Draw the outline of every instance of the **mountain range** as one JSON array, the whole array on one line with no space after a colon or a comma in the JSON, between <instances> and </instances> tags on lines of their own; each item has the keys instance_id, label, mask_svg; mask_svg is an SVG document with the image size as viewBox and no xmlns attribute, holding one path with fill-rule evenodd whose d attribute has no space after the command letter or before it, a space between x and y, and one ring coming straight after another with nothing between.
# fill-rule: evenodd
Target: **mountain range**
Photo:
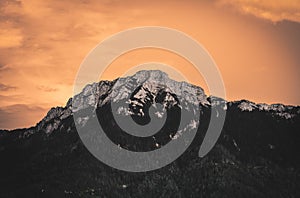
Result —
<instances>
[{"instance_id":1,"label":"mountain range","mask_svg":"<svg viewBox=\"0 0 300 198\"><path fill-rule=\"evenodd\" d=\"M156 70L142 70L133 75L111 81L102 81L84 86L83 91L69 99L65 106L51 108L45 117L33 127L13 130L0 130L0 197L300 197L300 156L298 152L300 148L300 107L280 104L257 104L247 100L235 101L230 101L212 96L207 96L202 88L185 82L178 82L169 78L166 73ZM182 133L187 133L194 123L199 126L195 137L188 149L178 158L168 165L160 169L147 172L135 173L118 170L110 167L95 158L87 149L78 135L76 126L80 126L84 130L89 131L88 124L91 119L89 112L94 111L106 134L114 143L125 149L136 151L148 151L160 148L178 136L173 132L179 129L180 113L195 113L195 108L199 114L199 119L189 120L182 129ZM156 135L146 138L138 138L125 133L118 125L114 116L121 118L130 117L138 124L143 125L151 122L151 118L161 119L166 115L165 124ZM211 151L205 157L199 157L198 152L202 143L212 116L218 116L218 112L211 111L216 105L226 111L225 123L218 141ZM74 113L80 113L78 117L74 118Z\"/></svg>"}]
</instances>

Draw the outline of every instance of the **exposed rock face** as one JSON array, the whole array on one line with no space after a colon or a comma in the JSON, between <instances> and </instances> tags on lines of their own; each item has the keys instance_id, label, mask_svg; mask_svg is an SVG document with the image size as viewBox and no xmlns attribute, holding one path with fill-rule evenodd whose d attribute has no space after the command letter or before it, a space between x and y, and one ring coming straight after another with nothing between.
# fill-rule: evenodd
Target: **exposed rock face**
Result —
<instances>
[{"instance_id":1,"label":"exposed rock face","mask_svg":"<svg viewBox=\"0 0 300 198\"><path fill-rule=\"evenodd\" d=\"M44 118L33 128L10 131L0 131L0 197L114 197L294 197L300 197L299 167L300 163L299 150L300 134L300 108L278 104L269 105L265 104L256 104L246 100L230 102L212 96L207 97L202 88L183 82L178 82L168 78L167 74L160 71L141 71L132 76L117 79L113 81L102 81L88 85L77 95L68 101L65 107L53 107ZM173 139L180 138L172 132L177 126L180 113L195 111L198 106L200 113L200 120L190 120L181 132L187 132L199 123L198 132L192 144L182 156L169 165L161 169L145 173L128 173L111 168L96 160L86 149L78 136L74 122L85 128L91 118L85 112L89 110L95 111L99 120L103 123L107 134L114 142L124 148L131 150L146 151L159 148ZM138 123L146 124L149 120L149 106L160 103L162 108L155 107L154 115L159 119L168 113L168 126L164 126L158 135L140 142L124 133L115 123L111 110L111 103L117 104L116 114L121 117L130 116ZM210 120L211 106L221 106L227 113L224 127L217 143L211 152L203 158L198 158L198 152ZM83 115L74 121L72 112L79 112Z\"/></svg>"}]
</instances>

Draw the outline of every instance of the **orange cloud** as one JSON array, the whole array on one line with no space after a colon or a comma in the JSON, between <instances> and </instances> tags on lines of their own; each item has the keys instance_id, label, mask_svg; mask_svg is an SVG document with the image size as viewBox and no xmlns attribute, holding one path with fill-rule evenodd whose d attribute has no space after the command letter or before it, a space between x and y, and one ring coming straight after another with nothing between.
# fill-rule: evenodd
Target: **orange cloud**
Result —
<instances>
[{"instance_id":1,"label":"orange cloud","mask_svg":"<svg viewBox=\"0 0 300 198\"><path fill-rule=\"evenodd\" d=\"M221 4L228 4L236 8L242 12L243 13L250 14L255 16L261 18L269 20L273 22L277 22L285 20L295 21L296 22L300 22L300 1L298 0L219 0L218 2Z\"/></svg>"},{"instance_id":2,"label":"orange cloud","mask_svg":"<svg viewBox=\"0 0 300 198\"><path fill-rule=\"evenodd\" d=\"M0 84L0 91L4 91L15 90L17 87L9 85L8 85L1 83Z\"/></svg>"},{"instance_id":3,"label":"orange cloud","mask_svg":"<svg viewBox=\"0 0 300 198\"><path fill-rule=\"evenodd\" d=\"M32 125L32 120L40 120L45 113L46 109L42 107L36 106L31 104L31 105L18 104L16 105L7 106L3 107L0 107L0 128L3 129L7 129L20 128L27 127L31 125Z\"/></svg>"},{"instance_id":4,"label":"orange cloud","mask_svg":"<svg viewBox=\"0 0 300 198\"><path fill-rule=\"evenodd\" d=\"M41 86L36 87L40 90L47 92L55 92L59 90L56 88L54 88L46 86L41 85Z\"/></svg>"},{"instance_id":5,"label":"orange cloud","mask_svg":"<svg viewBox=\"0 0 300 198\"><path fill-rule=\"evenodd\" d=\"M8 48L17 47L21 46L23 38L22 34L20 30L20 29L15 28L7 27L7 25L0 24L0 48Z\"/></svg>"}]
</instances>

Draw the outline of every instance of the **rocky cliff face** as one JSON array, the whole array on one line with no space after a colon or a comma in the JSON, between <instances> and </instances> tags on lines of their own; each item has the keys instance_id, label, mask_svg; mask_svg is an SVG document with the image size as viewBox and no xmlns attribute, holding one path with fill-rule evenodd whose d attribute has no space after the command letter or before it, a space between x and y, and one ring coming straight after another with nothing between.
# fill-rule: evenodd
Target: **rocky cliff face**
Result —
<instances>
[{"instance_id":1,"label":"rocky cliff face","mask_svg":"<svg viewBox=\"0 0 300 198\"><path fill-rule=\"evenodd\" d=\"M0 132L0 197L66 197L177 197L299 197L300 193L299 169L300 159L298 154L300 137L300 108L278 104L269 105L265 104L256 104L246 100L230 102L212 96L207 97L202 88L183 82L178 82L168 78L166 74L160 71L141 71L132 76L117 79L113 81L102 81L88 85L77 95L68 101L65 107L52 108L48 113L36 126L26 129ZM188 150L179 158L169 165L161 169L145 173L129 173L113 169L96 160L86 149L82 143L76 131L75 122L84 128L90 119L86 111L95 111L99 121L104 124L104 129L111 140L125 149L140 151L147 151L161 147L173 138L178 138L172 133L173 129L178 129L177 123L181 112L194 112L196 108L200 113L200 118L192 122L199 124L197 135ZM116 114L121 117L130 116L139 124L149 123L149 108L154 106L153 114L158 120L168 113L166 124L157 135L140 141L127 135L117 125L113 117L111 106L112 102L116 107ZM198 152L210 120L212 106L219 106L227 112L224 128L217 143L211 152L203 158L198 158ZM73 112L79 112L83 115L74 120ZM160 103L161 107L154 105ZM184 132L189 131L188 126Z\"/></svg>"}]
</instances>

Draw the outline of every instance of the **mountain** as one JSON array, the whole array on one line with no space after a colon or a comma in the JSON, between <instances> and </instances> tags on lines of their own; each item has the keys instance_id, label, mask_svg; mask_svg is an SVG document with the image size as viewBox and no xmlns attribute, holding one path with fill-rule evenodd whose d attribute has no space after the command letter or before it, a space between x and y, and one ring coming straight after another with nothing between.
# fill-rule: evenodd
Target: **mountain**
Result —
<instances>
[{"instance_id":1,"label":"mountain","mask_svg":"<svg viewBox=\"0 0 300 198\"><path fill-rule=\"evenodd\" d=\"M213 96L206 96L202 88L183 82L178 82L171 79L164 72L156 71L139 71L135 75L110 81L102 81L85 86L82 92L70 99L64 107L57 107L50 109L46 116L35 126L27 129L7 130L0 131L0 197L300 197L300 158L298 153L300 146L300 107L277 104L258 104L245 100L229 102ZM193 127L190 123L199 125L195 138L186 151L172 163L160 169L147 172L136 173L123 171L112 168L97 160L85 147L77 132L76 125L89 132L88 125L91 121L90 112L95 112L107 136L116 144L125 149L136 151L148 151L160 148L172 140L178 138L174 132L179 129L180 114L199 113L199 119L193 120L187 120L182 129L182 133L188 133ZM218 112L210 112L215 105L226 111L226 119L220 136L216 144L208 154L202 158L197 155L212 116L218 116ZM121 119L130 117L138 124L145 125L155 118L159 120L166 116L165 124L158 133L146 138L141 138L129 135L120 128L114 117L112 111ZM75 117L74 113L81 115Z\"/></svg>"}]
</instances>

